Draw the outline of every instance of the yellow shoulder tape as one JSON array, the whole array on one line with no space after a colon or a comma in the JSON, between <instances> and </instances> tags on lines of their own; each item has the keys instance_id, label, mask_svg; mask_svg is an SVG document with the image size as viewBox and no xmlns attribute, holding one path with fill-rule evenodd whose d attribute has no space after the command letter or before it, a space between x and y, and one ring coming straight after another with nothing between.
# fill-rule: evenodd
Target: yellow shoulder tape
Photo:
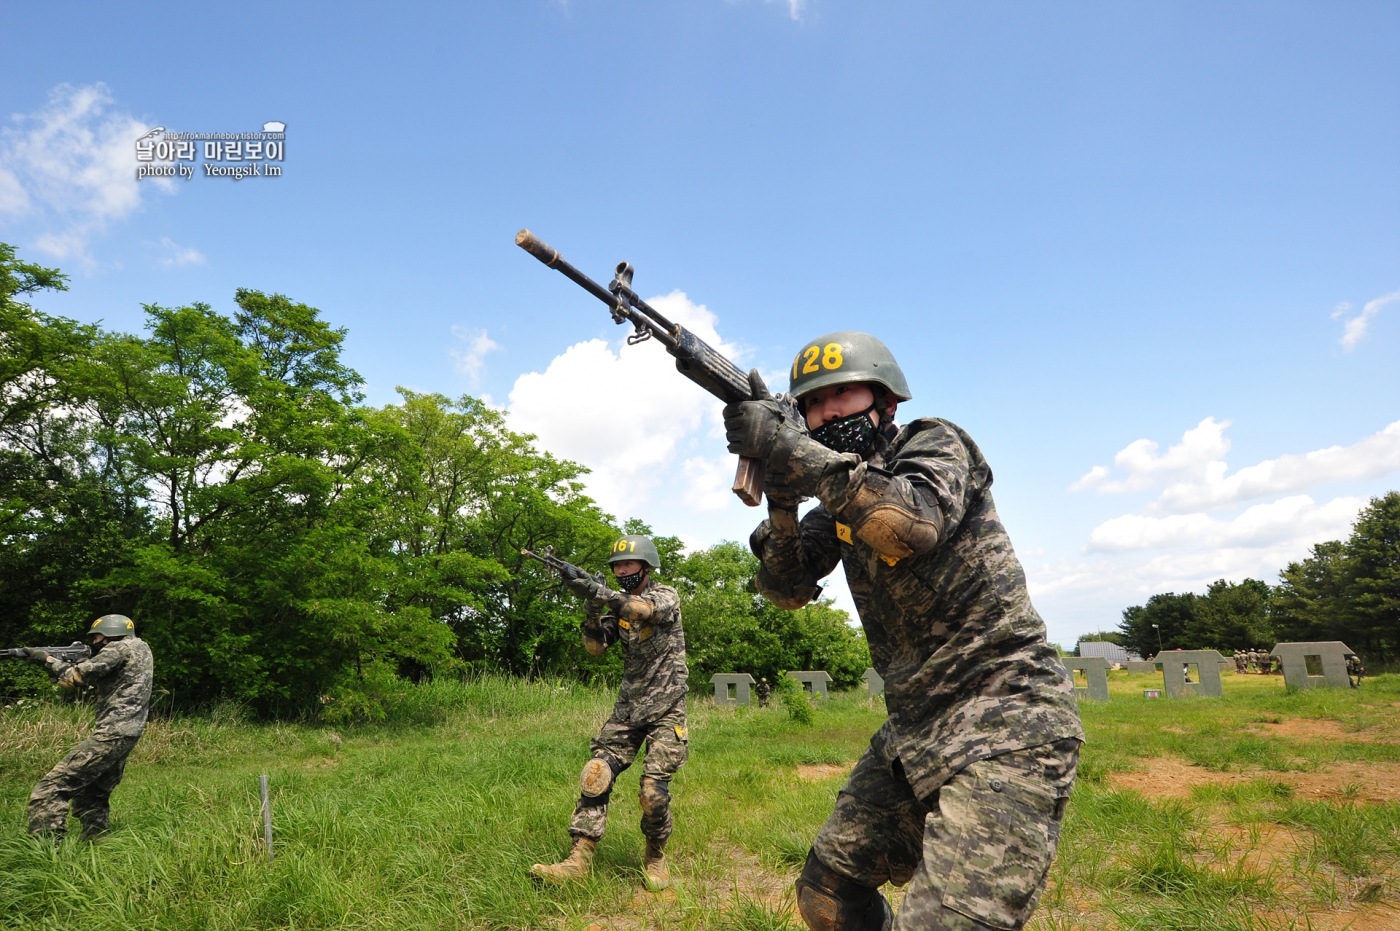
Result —
<instances>
[{"instance_id":1,"label":"yellow shoulder tape","mask_svg":"<svg viewBox=\"0 0 1400 931\"><path fill-rule=\"evenodd\" d=\"M894 557L882 554L877 554L879 559L886 563L888 565L892 567L896 565L900 561L898 557Z\"/></svg>"},{"instance_id":2,"label":"yellow shoulder tape","mask_svg":"<svg viewBox=\"0 0 1400 931\"><path fill-rule=\"evenodd\" d=\"M851 529L849 526L837 521L835 527L836 531L836 535L839 540L848 544L853 544Z\"/></svg>"},{"instance_id":3,"label":"yellow shoulder tape","mask_svg":"<svg viewBox=\"0 0 1400 931\"><path fill-rule=\"evenodd\" d=\"M678 738L684 740L688 738L688 728L678 725L674 728Z\"/></svg>"},{"instance_id":4,"label":"yellow shoulder tape","mask_svg":"<svg viewBox=\"0 0 1400 931\"><path fill-rule=\"evenodd\" d=\"M626 629L631 629L631 624L626 620L619 619L618 623L621 628Z\"/></svg>"}]
</instances>

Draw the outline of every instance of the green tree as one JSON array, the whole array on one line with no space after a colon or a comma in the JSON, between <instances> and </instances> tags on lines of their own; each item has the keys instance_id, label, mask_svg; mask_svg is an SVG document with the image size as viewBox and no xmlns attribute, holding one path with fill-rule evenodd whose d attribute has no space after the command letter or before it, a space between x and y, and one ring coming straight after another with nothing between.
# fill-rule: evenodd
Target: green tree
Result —
<instances>
[{"instance_id":1,"label":"green tree","mask_svg":"<svg viewBox=\"0 0 1400 931\"><path fill-rule=\"evenodd\" d=\"M64 318L43 314L21 298L47 290L65 290L66 277L58 271L18 260L12 247L0 242L0 639L9 644L68 643L103 606L83 594L80 584L129 559L129 549L147 536L150 522L106 457L96 455L91 420L81 408L71 371L87 356L99 330ZM29 694L46 686L46 680L37 670L16 664L0 665L0 694Z\"/></svg>"},{"instance_id":2,"label":"green tree","mask_svg":"<svg viewBox=\"0 0 1400 931\"><path fill-rule=\"evenodd\" d=\"M403 402L365 415L375 441L378 500L374 548L394 561L394 581L387 604L419 607L451 627L458 657L472 666L521 674L560 672L616 679L621 662L614 654L594 659L582 648L578 632L581 606L549 571L521 555L521 549L541 550L552 545L561 557L595 571L604 571L609 546L617 532L610 519L582 492L583 467L536 450L533 437L508 430L503 414L468 396L454 402L442 396L418 394L400 389Z\"/></svg>"},{"instance_id":3,"label":"green tree","mask_svg":"<svg viewBox=\"0 0 1400 931\"><path fill-rule=\"evenodd\" d=\"M375 558L360 486L371 481L372 452L353 404L358 400L359 377L338 360L344 331L328 326L315 308L255 291L239 290L232 320L201 304L175 308L147 305L148 337L105 335L80 378L100 431L100 443L121 466L128 485L139 487L160 531L159 539L136 549L131 560L90 585L97 594L137 618L159 658L160 682L178 699L238 698L268 711L309 707L349 670L408 653L436 663L450 659L451 635L422 610L396 610L385 597L392 564Z\"/></svg>"},{"instance_id":4,"label":"green tree","mask_svg":"<svg viewBox=\"0 0 1400 931\"><path fill-rule=\"evenodd\" d=\"M862 634L848 624L849 616L824 599L795 611L782 611L758 595L752 584L759 561L742 544L726 541L682 559L673 574L681 596L692 682L703 684L716 672L746 672L775 681L783 671L801 669L826 670L840 689L854 686L870 663L868 647Z\"/></svg>"},{"instance_id":5,"label":"green tree","mask_svg":"<svg viewBox=\"0 0 1400 931\"><path fill-rule=\"evenodd\" d=\"M1351 612L1355 620L1357 645L1348 644L1384 662L1400 653L1400 492L1393 491L1384 496L1372 499L1359 515L1346 547L1354 572L1351 588L1354 605Z\"/></svg>"},{"instance_id":6,"label":"green tree","mask_svg":"<svg viewBox=\"0 0 1400 931\"><path fill-rule=\"evenodd\" d=\"M1129 648L1143 656L1155 655L1159 648L1159 632L1161 649L1192 648L1196 645L1188 633L1195 622L1198 597L1191 593L1180 594L1165 593L1151 596L1145 605L1130 607L1124 610L1119 630L1123 635Z\"/></svg>"},{"instance_id":7,"label":"green tree","mask_svg":"<svg viewBox=\"0 0 1400 931\"><path fill-rule=\"evenodd\" d=\"M1260 647L1270 648L1278 639L1270 609L1271 590L1267 583L1248 578L1239 583L1231 583L1222 579L1210 584L1206 595L1197 600L1195 613L1188 626L1185 639L1197 648L1231 651Z\"/></svg>"}]
</instances>

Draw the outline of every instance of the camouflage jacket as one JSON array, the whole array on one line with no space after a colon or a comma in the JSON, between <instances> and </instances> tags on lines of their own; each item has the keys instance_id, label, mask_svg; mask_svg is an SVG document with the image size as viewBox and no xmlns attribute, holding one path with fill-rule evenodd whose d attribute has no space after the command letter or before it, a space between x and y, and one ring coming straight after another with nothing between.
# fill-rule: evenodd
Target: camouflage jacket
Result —
<instances>
[{"instance_id":1,"label":"camouflage jacket","mask_svg":"<svg viewBox=\"0 0 1400 931\"><path fill-rule=\"evenodd\" d=\"M968 434L943 419L914 420L867 460L818 448L814 441L798 442L786 464L786 482L800 494L814 494L823 502L798 522L796 511L770 505L770 517L754 532L750 544L762 564L757 580L758 589L779 607L795 609L818 597L820 579L842 564L867 637L874 667L884 680L889 717L875 740L900 761L916 793L925 798L970 762L1068 737L1083 739L1070 677L1046 638L1044 623L1030 602L1024 573L989 495L993 473Z\"/></svg>"},{"instance_id":2,"label":"camouflage jacket","mask_svg":"<svg viewBox=\"0 0 1400 931\"><path fill-rule=\"evenodd\" d=\"M594 630L603 634L605 643L619 642L624 656L623 678L614 712L616 719L631 724L647 724L658 720L675 706L686 694L688 675L684 636L678 594L673 587L651 582L637 597L651 603L651 617L645 620L628 621L624 612L602 613L609 609L591 602L587 603L584 630L585 638Z\"/></svg>"},{"instance_id":3,"label":"camouflage jacket","mask_svg":"<svg viewBox=\"0 0 1400 931\"><path fill-rule=\"evenodd\" d=\"M150 647L135 635L107 642L95 656L74 665L85 684L96 693L96 725L92 736L99 738L124 737L140 737L148 718L153 679L153 661ZM61 673L71 665L54 662L54 673Z\"/></svg>"}]
</instances>

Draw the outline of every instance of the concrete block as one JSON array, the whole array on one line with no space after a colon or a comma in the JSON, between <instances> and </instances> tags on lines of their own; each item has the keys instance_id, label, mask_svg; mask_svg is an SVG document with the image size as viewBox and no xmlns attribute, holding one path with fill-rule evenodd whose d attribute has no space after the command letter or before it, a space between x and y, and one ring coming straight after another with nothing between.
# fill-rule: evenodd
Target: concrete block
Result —
<instances>
[{"instance_id":1,"label":"concrete block","mask_svg":"<svg viewBox=\"0 0 1400 931\"><path fill-rule=\"evenodd\" d=\"M1219 665L1224 658L1215 650L1175 650L1160 652L1157 658L1162 664L1164 688L1167 698L1182 698L1192 695L1203 697L1223 697L1223 691ZM1185 667L1189 664L1196 665L1199 675L1199 681L1190 683L1185 682Z\"/></svg>"},{"instance_id":2,"label":"concrete block","mask_svg":"<svg viewBox=\"0 0 1400 931\"><path fill-rule=\"evenodd\" d=\"M756 682L748 673L715 673L710 681L714 687L714 700L716 705L748 705L750 701L750 689ZM731 686L735 689L735 696L730 699L729 690Z\"/></svg>"},{"instance_id":3,"label":"concrete block","mask_svg":"<svg viewBox=\"0 0 1400 931\"><path fill-rule=\"evenodd\" d=\"M1350 688L1351 684L1347 673L1346 658L1355 653L1341 641L1323 642L1293 642L1276 644L1269 655L1278 658L1282 666L1286 688L1301 689L1322 687L1333 688ZM1308 657L1314 658L1314 664L1321 667L1321 675L1309 675Z\"/></svg>"},{"instance_id":4,"label":"concrete block","mask_svg":"<svg viewBox=\"0 0 1400 931\"><path fill-rule=\"evenodd\" d=\"M882 695L884 691L884 679L872 668L867 668L861 678L867 682L869 698L873 698Z\"/></svg>"},{"instance_id":5,"label":"concrete block","mask_svg":"<svg viewBox=\"0 0 1400 931\"><path fill-rule=\"evenodd\" d=\"M1108 661L1102 657L1067 657L1063 659L1069 671L1084 671L1087 687L1081 688L1076 685L1075 692L1078 697L1101 701L1109 701L1109 695L1107 679Z\"/></svg>"},{"instance_id":6,"label":"concrete block","mask_svg":"<svg viewBox=\"0 0 1400 931\"><path fill-rule=\"evenodd\" d=\"M832 680L828 673L824 671L791 671L787 674L803 685L805 691L809 690L814 697L819 696L824 700L829 698L827 686Z\"/></svg>"}]
</instances>

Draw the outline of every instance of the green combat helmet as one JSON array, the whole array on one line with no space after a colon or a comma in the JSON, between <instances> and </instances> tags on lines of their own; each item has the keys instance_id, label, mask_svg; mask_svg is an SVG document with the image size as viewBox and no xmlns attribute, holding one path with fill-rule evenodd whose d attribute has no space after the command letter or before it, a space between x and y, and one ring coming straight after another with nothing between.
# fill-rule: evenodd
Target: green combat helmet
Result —
<instances>
[{"instance_id":1,"label":"green combat helmet","mask_svg":"<svg viewBox=\"0 0 1400 931\"><path fill-rule=\"evenodd\" d=\"M113 639L135 635L134 624L130 618L119 614L109 614L101 617L93 622L88 632L88 636L100 634L109 639Z\"/></svg>"},{"instance_id":2,"label":"green combat helmet","mask_svg":"<svg viewBox=\"0 0 1400 931\"><path fill-rule=\"evenodd\" d=\"M910 400L912 396L903 373L893 355L883 342L869 334L857 331L837 331L810 341L798 353L792 365L789 392L800 403L805 396L817 390L833 385L856 383L876 383L900 401Z\"/></svg>"},{"instance_id":3,"label":"green combat helmet","mask_svg":"<svg viewBox=\"0 0 1400 931\"><path fill-rule=\"evenodd\" d=\"M612 546L609 561L609 565L624 561L631 560L643 562L653 569L661 569L661 562L659 554L653 542L647 535L626 535L617 540Z\"/></svg>"}]
</instances>

